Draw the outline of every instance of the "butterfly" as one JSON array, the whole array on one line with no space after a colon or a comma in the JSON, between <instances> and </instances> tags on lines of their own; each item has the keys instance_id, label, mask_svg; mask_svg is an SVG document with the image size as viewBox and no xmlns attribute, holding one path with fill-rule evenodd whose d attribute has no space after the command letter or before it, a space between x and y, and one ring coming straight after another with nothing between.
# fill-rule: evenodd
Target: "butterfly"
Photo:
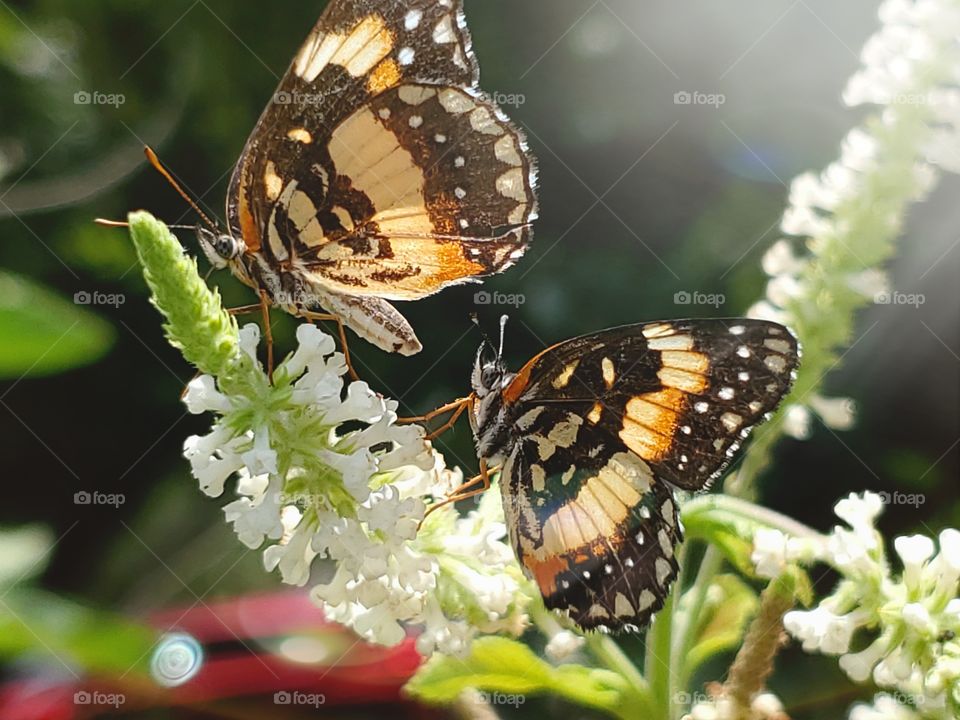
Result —
<instances>
[{"instance_id":1,"label":"butterfly","mask_svg":"<svg viewBox=\"0 0 960 720\"><path fill-rule=\"evenodd\" d=\"M298 52L246 144L230 182L227 203L228 232L198 226L200 245L215 267L228 267L242 282L265 294L270 303L302 317L330 314L379 348L409 356L423 349L413 329L391 302L417 300L451 286L506 270L522 256L531 238L531 223L537 218L536 168L524 136L478 86L479 71L460 0L332 0Z\"/></svg>"},{"instance_id":2,"label":"butterfly","mask_svg":"<svg viewBox=\"0 0 960 720\"><path fill-rule=\"evenodd\" d=\"M472 375L472 396L446 408L469 413L481 464L481 476L463 485L449 500L458 500L483 490L463 491L486 480L487 467L499 466L502 499L510 540L525 574L536 582L548 608L564 611L582 628L637 632L663 604L678 571L675 549L683 537L675 490L702 491L728 466L747 434L773 411L791 387L799 359L798 343L786 327L758 319L666 321L617 327L562 342L539 353L515 373L508 371L503 360L503 333L499 350L487 341L478 352Z\"/></svg>"}]
</instances>

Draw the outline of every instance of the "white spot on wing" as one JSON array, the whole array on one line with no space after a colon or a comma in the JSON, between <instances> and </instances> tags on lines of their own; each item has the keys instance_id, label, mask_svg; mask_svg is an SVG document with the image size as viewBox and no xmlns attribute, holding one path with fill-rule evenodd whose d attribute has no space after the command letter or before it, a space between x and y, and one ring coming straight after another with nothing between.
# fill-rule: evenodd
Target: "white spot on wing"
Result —
<instances>
[{"instance_id":1,"label":"white spot on wing","mask_svg":"<svg viewBox=\"0 0 960 720\"><path fill-rule=\"evenodd\" d=\"M453 26L451 17L447 14L435 27L433 33L433 40L438 44L446 44L456 42L456 35Z\"/></svg>"},{"instance_id":2,"label":"white spot on wing","mask_svg":"<svg viewBox=\"0 0 960 720\"><path fill-rule=\"evenodd\" d=\"M771 370L777 373L783 373L786 369L786 361L782 356L776 355L770 355L764 358L764 364Z\"/></svg>"},{"instance_id":3,"label":"white spot on wing","mask_svg":"<svg viewBox=\"0 0 960 720\"><path fill-rule=\"evenodd\" d=\"M664 588L674 569L666 559L658 557L655 563L655 569L657 582L659 586Z\"/></svg>"},{"instance_id":4,"label":"white spot on wing","mask_svg":"<svg viewBox=\"0 0 960 720\"><path fill-rule=\"evenodd\" d=\"M407 31L415 30L419 25L423 15L422 10L414 9L407 13L404 19L404 26Z\"/></svg>"}]
</instances>

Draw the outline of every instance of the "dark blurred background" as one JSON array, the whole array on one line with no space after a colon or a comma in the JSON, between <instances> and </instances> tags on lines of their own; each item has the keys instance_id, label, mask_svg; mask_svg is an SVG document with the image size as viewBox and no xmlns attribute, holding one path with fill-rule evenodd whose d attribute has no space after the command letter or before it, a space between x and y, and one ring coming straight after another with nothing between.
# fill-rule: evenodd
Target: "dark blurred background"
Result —
<instances>
[{"instance_id":1,"label":"dark blurred background","mask_svg":"<svg viewBox=\"0 0 960 720\"><path fill-rule=\"evenodd\" d=\"M250 130L324 3L112 0L2 0L0 9L0 432L5 488L0 525L42 523L59 539L41 585L99 607L135 614L208 594L213 597L278 586L224 524L220 502L203 498L179 453L186 435L206 432L210 418L187 416L178 396L193 372L165 342L125 232L97 228L90 221L144 207L169 223L196 221L180 199L143 161L141 146L148 142L210 211L222 218L227 179ZM375 388L401 400L401 412L424 411L465 391L478 337L468 318L475 311L492 332L501 311L510 313L506 356L517 366L547 343L621 323L681 316L727 316L743 313L764 291L761 255L776 239L791 177L831 162L846 131L865 117L866 109L845 109L839 97L864 41L878 27L876 1L646 2L627 0L471 0L466 6L486 91L499 93L509 115L525 128L541 166L541 216L530 252L515 269L487 283L486 289L525 297L521 307L475 305L476 286L457 288L401 309L416 327L426 350L412 360L388 356L358 341L351 344L362 374ZM842 495L867 489L923 493L924 505L888 507L881 526L890 535L917 531L931 534L960 521L958 482L960 311L955 279L960 275L960 181L948 175L927 203L915 207L891 272L896 290L925 296L922 306L874 306L859 319L855 345L826 383L830 393L855 397L860 409L856 429L837 434L818 426L809 442L785 441L761 489L764 501L824 530L832 524L832 505ZM825 665L788 655L774 685L800 717L817 717L825 702L847 703L854 697ZM475 467L469 430L464 423L443 444L450 462ZM124 495L119 509L77 506L73 494L82 490ZM252 303L251 292L223 273L213 276L231 306ZM725 296L719 307L676 305L675 294L682 291ZM75 294L122 295L118 306L76 304ZM293 322L277 313L279 351L291 348ZM677 92L723 95L715 104L684 104Z\"/></svg>"}]
</instances>

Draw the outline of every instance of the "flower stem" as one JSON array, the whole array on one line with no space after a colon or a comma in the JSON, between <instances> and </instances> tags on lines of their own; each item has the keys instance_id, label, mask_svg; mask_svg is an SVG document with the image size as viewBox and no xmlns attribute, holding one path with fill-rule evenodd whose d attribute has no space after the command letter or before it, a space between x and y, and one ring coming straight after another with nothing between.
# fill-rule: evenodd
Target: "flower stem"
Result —
<instances>
[{"instance_id":1,"label":"flower stem","mask_svg":"<svg viewBox=\"0 0 960 720\"><path fill-rule=\"evenodd\" d=\"M754 697L763 690L767 679L773 671L774 659L783 642L784 632L783 617L794 605L794 585L789 578L779 578L770 583L762 594L759 613L753 622L730 670L722 693L733 702L733 720L749 720L751 704Z\"/></svg>"},{"instance_id":2,"label":"flower stem","mask_svg":"<svg viewBox=\"0 0 960 720\"><path fill-rule=\"evenodd\" d=\"M647 633L644 671L650 685L653 701L657 710L654 717L668 720L672 717L671 678L671 669L670 664L674 614L674 598L672 592L665 602L663 607L657 614Z\"/></svg>"},{"instance_id":3,"label":"flower stem","mask_svg":"<svg viewBox=\"0 0 960 720\"><path fill-rule=\"evenodd\" d=\"M653 700L649 683L619 646L610 636L599 633L590 633L585 636L587 645L594 656L606 668L617 673L627 681L635 692L638 702L647 707L649 711L653 712Z\"/></svg>"},{"instance_id":4,"label":"flower stem","mask_svg":"<svg viewBox=\"0 0 960 720\"><path fill-rule=\"evenodd\" d=\"M781 513L738 498L723 494L698 496L684 505L683 514L685 523L692 524L692 517L700 512L721 511L751 523L777 529L789 536L801 538L822 538L819 532Z\"/></svg>"}]
</instances>

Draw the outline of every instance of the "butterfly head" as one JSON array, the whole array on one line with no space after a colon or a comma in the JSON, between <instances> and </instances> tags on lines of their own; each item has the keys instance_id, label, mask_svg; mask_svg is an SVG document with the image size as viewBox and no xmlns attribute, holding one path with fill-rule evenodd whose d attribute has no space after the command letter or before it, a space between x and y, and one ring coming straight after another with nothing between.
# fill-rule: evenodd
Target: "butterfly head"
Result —
<instances>
[{"instance_id":1,"label":"butterfly head","mask_svg":"<svg viewBox=\"0 0 960 720\"><path fill-rule=\"evenodd\" d=\"M242 254L243 250L241 244L235 238L228 234L210 229L202 225L197 225L197 237L201 248L211 265L218 269L225 269Z\"/></svg>"},{"instance_id":2,"label":"butterfly head","mask_svg":"<svg viewBox=\"0 0 960 720\"><path fill-rule=\"evenodd\" d=\"M472 375L472 387L475 398L474 414L471 419L480 455L489 460L496 461L506 443L506 431L509 426L505 417L506 409L503 402L502 390L512 381L514 374L508 371L503 360L503 341L507 316L502 316L501 321L501 332L499 345L495 346L485 334L483 343L478 350Z\"/></svg>"}]
</instances>

